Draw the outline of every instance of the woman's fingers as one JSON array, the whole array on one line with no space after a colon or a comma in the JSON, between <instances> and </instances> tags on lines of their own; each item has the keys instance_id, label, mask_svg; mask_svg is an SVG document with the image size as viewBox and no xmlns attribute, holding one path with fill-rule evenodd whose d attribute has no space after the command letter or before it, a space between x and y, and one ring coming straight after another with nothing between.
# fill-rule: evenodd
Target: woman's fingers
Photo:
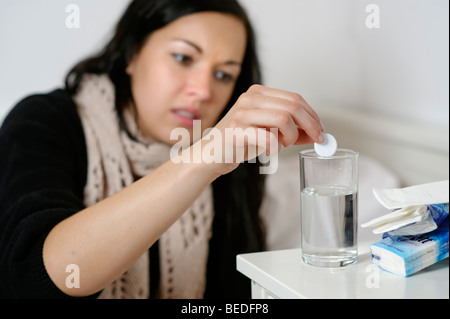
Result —
<instances>
[{"instance_id":1,"label":"woman's fingers","mask_svg":"<svg viewBox=\"0 0 450 319\"><path fill-rule=\"evenodd\" d=\"M310 105L305 101L301 95L294 93L282 90L266 87L259 85L254 85L247 91L252 93L270 96L291 101L294 103L293 107L300 106L305 109L311 117L313 117L316 121L320 123L320 118Z\"/></svg>"},{"instance_id":2,"label":"woman's fingers","mask_svg":"<svg viewBox=\"0 0 450 319\"><path fill-rule=\"evenodd\" d=\"M298 139L292 144L295 145L299 145L312 144L316 142L308 136L303 130L299 129L299 134ZM320 143L324 142L323 141L324 140L320 140L323 142L318 142Z\"/></svg>"},{"instance_id":3,"label":"woman's fingers","mask_svg":"<svg viewBox=\"0 0 450 319\"><path fill-rule=\"evenodd\" d=\"M260 86L252 86L251 89L240 97L236 105L239 108L267 110L273 110L270 112L264 112L259 117L254 114L256 122L269 114L273 117L273 127L279 128L285 139L283 145L287 146L294 144L300 144L304 142L323 142L323 127L317 114L304 100L300 95L280 90L268 88ZM293 135L300 139L292 140ZM303 136L305 134L311 139L309 140ZM271 121L266 120L263 125ZM288 120L287 117L291 117L292 121Z\"/></svg>"},{"instance_id":4,"label":"woman's fingers","mask_svg":"<svg viewBox=\"0 0 450 319\"><path fill-rule=\"evenodd\" d=\"M280 144L286 147L293 145L319 143L323 142L322 128L319 117L316 113L300 95L258 85L251 87L248 91L240 96L233 107L221 121L214 127L224 138L216 138L217 142L225 141L225 147L222 153L227 163L232 159L237 162L254 158L264 152L268 155L274 155L280 151Z\"/></svg>"},{"instance_id":5,"label":"woman's fingers","mask_svg":"<svg viewBox=\"0 0 450 319\"><path fill-rule=\"evenodd\" d=\"M275 128L279 129L278 136L278 140L282 145L286 147L296 143L299 137L299 131L292 117L289 112L283 110L269 109L242 108L237 112L234 126L241 127Z\"/></svg>"}]
</instances>

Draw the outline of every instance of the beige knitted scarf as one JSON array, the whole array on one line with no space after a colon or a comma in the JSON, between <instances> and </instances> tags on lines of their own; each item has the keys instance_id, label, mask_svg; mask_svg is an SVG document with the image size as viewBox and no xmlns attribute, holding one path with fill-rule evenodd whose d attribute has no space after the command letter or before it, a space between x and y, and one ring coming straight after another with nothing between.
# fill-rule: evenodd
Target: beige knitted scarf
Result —
<instances>
[{"instance_id":1,"label":"beige knitted scarf","mask_svg":"<svg viewBox=\"0 0 450 319\"><path fill-rule=\"evenodd\" d=\"M115 193L134 182L136 177L141 178L169 159L170 147L165 144L149 141L140 136L134 120L129 111L125 111L124 117L127 127L131 133L138 136L138 141L131 139L120 127L115 105L115 93L113 84L106 75L85 75L75 99L82 122L86 140L88 156L88 175L84 193L86 206L90 206ZM160 280L158 298L202 298L205 290L208 249L209 239L211 235L213 210L211 187L208 187L173 226L168 229L159 240ZM106 287L99 298L149 298L149 255L147 251L119 278ZM175 201L177 194L173 194Z\"/></svg>"}]
</instances>

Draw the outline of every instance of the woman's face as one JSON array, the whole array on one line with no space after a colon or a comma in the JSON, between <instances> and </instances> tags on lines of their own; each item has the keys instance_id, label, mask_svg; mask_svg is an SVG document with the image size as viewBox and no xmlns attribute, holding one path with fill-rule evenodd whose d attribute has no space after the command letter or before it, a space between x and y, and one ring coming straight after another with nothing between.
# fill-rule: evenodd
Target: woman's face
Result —
<instances>
[{"instance_id":1,"label":"woman's face","mask_svg":"<svg viewBox=\"0 0 450 319\"><path fill-rule=\"evenodd\" d=\"M202 131L207 128L214 126L229 100L235 87L235 83L240 73L246 47L246 31L242 22L232 15L210 12L204 12L185 16L152 33L149 37L140 51L134 55L126 70L131 79L131 89L137 111L140 131L145 137L172 145L178 141L170 141L170 134L173 129L181 127L187 129L193 137L193 120L201 120Z\"/></svg>"}]
</instances>

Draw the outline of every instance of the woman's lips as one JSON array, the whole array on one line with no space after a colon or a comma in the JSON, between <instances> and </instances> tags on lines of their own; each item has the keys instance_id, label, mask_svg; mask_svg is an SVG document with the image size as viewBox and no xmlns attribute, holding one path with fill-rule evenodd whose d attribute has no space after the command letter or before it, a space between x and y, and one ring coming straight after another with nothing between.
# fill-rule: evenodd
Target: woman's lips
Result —
<instances>
[{"instance_id":1,"label":"woman's lips","mask_svg":"<svg viewBox=\"0 0 450 319\"><path fill-rule=\"evenodd\" d=\"M172 112L177 121L184 126L191 127L193 126L194 120L200 120L201 116L198 110L194 108L191 108L188 107L184 108L177 108L172 110Z\"/></svg>"}]
</instances>

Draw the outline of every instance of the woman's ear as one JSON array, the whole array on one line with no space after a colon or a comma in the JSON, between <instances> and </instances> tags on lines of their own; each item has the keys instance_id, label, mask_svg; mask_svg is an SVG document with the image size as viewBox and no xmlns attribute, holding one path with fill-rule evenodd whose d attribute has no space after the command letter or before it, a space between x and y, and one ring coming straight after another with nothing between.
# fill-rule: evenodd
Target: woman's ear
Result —
<instances>
[{"instance_id":1,"label":"woman's ear","mask_svg":"<svg viewBox=\"0 0 450 319\"><path fill-rule=\"evenodd\" d=\"M125 71L130 77L133 74L134 70L135 61L134 54L133 56L128 63L127 67L126 67Z\"/></svg>"},{"instance_id":2,"label":"woman's ear","mask_svg":"<svg viewBox=\"0 0 450 319\"><path fill-rule=\"evenodd\" d=\"M131 76L133 74L134 70L135 60L136 54L133 54L128 62L128 64L126 68L125 69L125 73Z\"/></svg>"}]
</instances>

